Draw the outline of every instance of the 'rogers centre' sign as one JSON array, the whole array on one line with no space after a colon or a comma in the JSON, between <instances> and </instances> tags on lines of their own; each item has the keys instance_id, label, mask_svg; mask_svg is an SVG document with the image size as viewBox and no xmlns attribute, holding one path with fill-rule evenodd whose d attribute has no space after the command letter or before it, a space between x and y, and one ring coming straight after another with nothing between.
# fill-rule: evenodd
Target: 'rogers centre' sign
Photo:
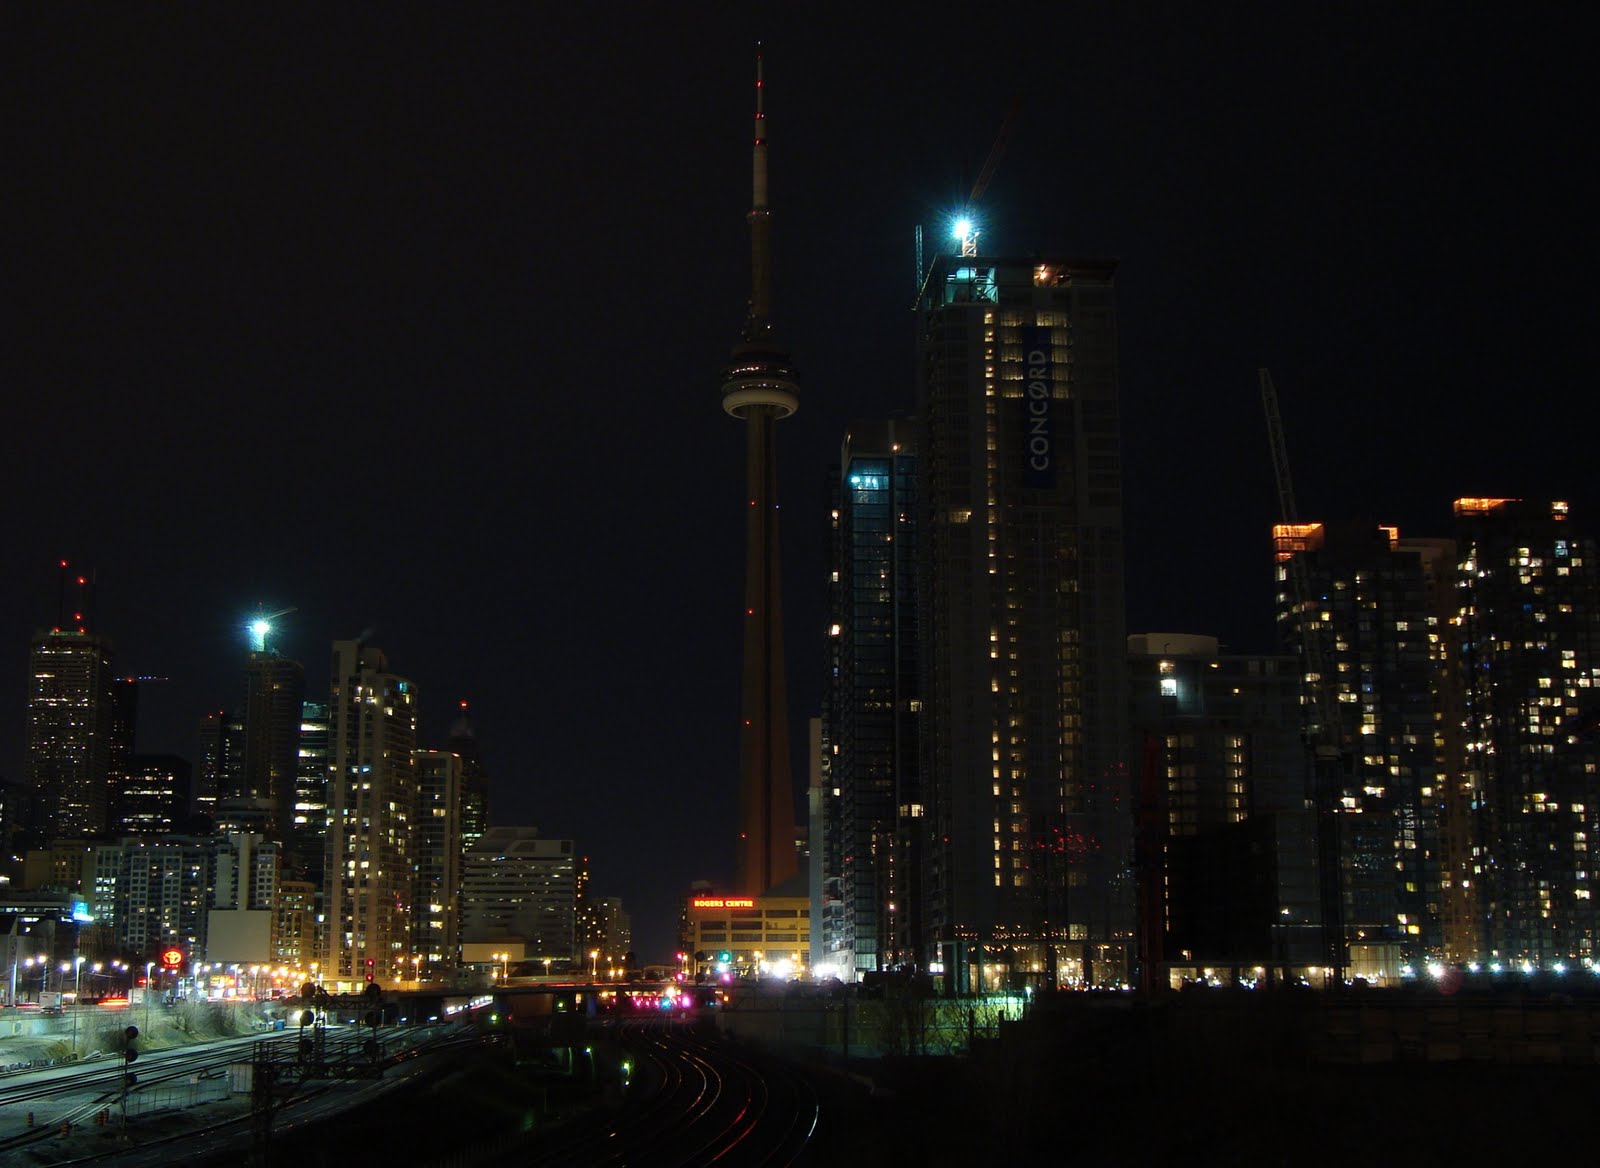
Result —
<instances>
[{"instance_id":1,"label":"'rogers centre' sign","mask_svg":"<svg viewBox=\"0 0 1600 1168\"><path fill-rule=\"evenodd\" d=\"M691 908L755 908L755 902L753 898L730 898L696 897L691 899Z\"/></svg>"}]
</instances>

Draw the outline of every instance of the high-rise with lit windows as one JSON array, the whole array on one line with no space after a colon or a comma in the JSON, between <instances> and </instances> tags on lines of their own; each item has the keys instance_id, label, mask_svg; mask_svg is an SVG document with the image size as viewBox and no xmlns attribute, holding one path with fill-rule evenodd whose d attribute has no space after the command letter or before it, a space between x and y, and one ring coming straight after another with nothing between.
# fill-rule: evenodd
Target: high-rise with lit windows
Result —
<instances>
[{"instance_id":1,"label":"high-rise with lit windows","mask_svg":"<svg viewBox=\"0 0 1600 1168\"><path fill-rule=\"evenodd\" d=\"M34 829L40 839L91 836L107 829L116 703L112 642L78 627L41 630L34 635L30 649L25 778L33 796Z\"/></svg>"},{"instance_id":2,"label":"high-rise with lit windows","mask_svg":"<svg viewBox=\"0 0 1600 1168\"><path fill-rule=\"evenodd\" d=\"M248 654L244 670L243 735L244 758L238 796L254 801L263 809L265 834L281 843L289 837L295 816L296 785L305 684L302 664L265 648Z\"/></svg>"},{"instance_id":3,"label":"high-rise with lit windows","mask_svg":"<svg viewBox=\"0 0 1600 1168\"><path fill-rule=\"evenodd\" d=\"M414 758L417 730L417 694L412 682L391 672L382 651L353 640L334 643L330 673L330 762L324 880L328 948L323 967L329 980L356 981L368 975L381 980L411 975L412 921L418 792Z\"/></svg>"},{"instance_id":4,"label":"high-rise with lit windows","mask_svg":"<svg viewBox=\"0 0 1600 1168\"><path fill-rule=\"evenodd\" d=\"M1331 964L1370 979L1393 979L1443 952L1441 805L1445 794L1443 764L1435 733L1433 639L1442 632L1427 563L1441 553L1436 541L1403 541L1397 528L1358 523L1308 523L1274 528L1279 631L1284 650L1302 656L1307 638L1317 638L1314 654L1326 676L1307 679L1308 717L1319 722L1324 708L1334 711L1333 733L1319 737L1333 749L1322 762L1316 785L1325 925L1329 928ZM1291 585L1297 558L1311 590L1303 603Z\"/></svg>"},{"instance_id":5,"label":"high-rise with lit windows","mask_svg":"<svg viewBox=\"0 0 1600 1168\"><path fill-rule=\"evenodd\" d=\"M1600 613L1595 540L1573 528L1565 502L1465 497L1455 502L1459 556L1457 627L1464 692L1465 781L1471 796L1474 830L1473 896L1485 961L1553 968L1556 964L1595 960L1597 915L1595 856L1600 840Z\"/></svg>"},{"instance_id":6,"label":"high-rise with lit windows","mask_svg":"<svg viewBox=\"0 0 1600 1168\"><path fill-rule=\"evenodd\" d=\"M925 822L918 753L921 711L916 600L916 464L912 424L902 421L853 423L844 442L832 496L828 677L825 684L823 741L828 744L828 774L837 808L818 825L836 838L813 841L813 856L829 898L838 900L837 938L817 960L839 965L847 978L893 966L921 964L920 893L921 829Z\"/></svg>"},{"instance_id":7,"label":"high-rise with lit windows","mask_svg":"<svg viewBox=\"0 0 1600 1168\"><path fill-rule=\"evenodd\" d=\"M463 759L452 751L420 750L413 753L418 785L418 814L414 842L416 857L416 888L413 912L413 953L418 975L431 975L454 966L458 958L459 886L464 847L461 830L461 788L463 780Z\"/></svg>"},{"instance_id":8,"label":"high-rise with lit windows","mask_svg":"<svg viewBox=\"0 0 1600 1168\"><path fill-rule=\"evenodd\" d=\"M1066 986L1123 984L1131 974L1135 930L1128 771L1122 505L1113 263L946 255L935 258L923 284L917 312L921 549L924 774L930 827L923 888L929 958L957 988L1029 983Z\"/></svg>"}]
</instances>

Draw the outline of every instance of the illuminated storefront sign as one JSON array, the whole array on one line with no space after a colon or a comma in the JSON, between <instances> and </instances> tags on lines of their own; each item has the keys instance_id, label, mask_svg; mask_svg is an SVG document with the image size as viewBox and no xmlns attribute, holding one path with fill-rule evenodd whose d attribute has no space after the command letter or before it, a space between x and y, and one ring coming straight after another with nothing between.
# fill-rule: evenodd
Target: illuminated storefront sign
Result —
<instances>
[{"instance_id":1,"label":"illuminated storefront sign","mask_svg":"<svg viewBox=\"0 0 1600 1168\"><path fill-rule=\"evenodd\" d=\"M691 899L691 907L696 909L703 908L755 908L755 902L754 898L728 898L696 897Z\"/></svg>"}]
</instances>

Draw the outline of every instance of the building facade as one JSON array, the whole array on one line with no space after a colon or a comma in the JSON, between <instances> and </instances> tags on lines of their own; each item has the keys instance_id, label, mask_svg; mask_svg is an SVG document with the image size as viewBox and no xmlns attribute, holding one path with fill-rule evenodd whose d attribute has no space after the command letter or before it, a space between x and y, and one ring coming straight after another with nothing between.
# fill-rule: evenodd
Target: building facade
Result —
<instances>
[{"instance_id":1,"label":"building facade","mask_svg":"<svg viewBox=\"0 0 1600 1168\"><path fill-rule=\"evenodd\" d=\"M243 763L237 795L262 803L267 810L264 833L281 842L288 840L294 820L300 764L300 742L305 694L304 670L302 664L270 651L250 652L244 668L243 737Z\"/></svg>"},{"instance_id":2,"label":"building facade","mask_svg":"<svg viewBox=\"0 0 1600 1168\"><path fill-rule=\"evenodd\" d=\"M1286 651L1304 660L1307 637L1317 640L1311 660L1320 662L1321 678L1308 678L1308 720L1314 725L1331 716L1332 731L1313 736L1327 748L1314 784L1322 852L1320 871L1332 966L1375 981L1391 980L1443 953L1443 842L1440 813L1446 789L1445 764L1436 742L1434 688L1437 681L1432 640L1441 633L1429 565L1437 549L1407 545L1396 528L1360 524L1309 523L1274 529L1280 640ZM1305 601L1291 585L1293 572L1302 571L1310 590Z\"/></svg>"},{"instance_id":3,"label":"building facade","mask_svg":"<svg viewBox=\"0 0 1600 1168\"><path fill-rule=\"evenodd\" d=\"M815 849L825 881L838 902L838 937L827 961L848 971L847 979L894 966L919 964L923 956L920 867L923 854L920 829L926 822L918 753L921 711L917 612L916 465L912 427L905 422L854 423L844 442L830 511L831 537L829 653L823 705L833 812L823 817L824 830L835 834Z\"/></svg>"},{"instance_id":4,"label":"building facade","mask_svg":"<svg viewBox=\"0 0 1600 1168\"><path fill-rule=\"evenodd\" d=\"M415 835L416 865L416 888L412 927L415 971L420 977L453 969L459 958L459 908L463 845L460 823L463 759L451 751L417 750L414 756L419 795L417 825Z\"/></svg>"},{"instance_id":5,"label":"building facade","mask_svg":"<svg viewBox=\"0 0 1600 1168\"><path fill-rule=\"evenodd\" d=\"M27 718L25 780L33 795L34 829L37 839L92 836L106 831L114 730L117 706L112 643L107 639L74 628L37 631L31 642Z\"/></svg>"},{"instance_id":6,"label":"building facade","mask_svg":"<svg viewBox=\"0 0 1600 1168\"><path fill-rule=\"evenodd\" d=\"M1288 656L1222 654L1214 636L1153 633L1129 636L1132 745L1128 754L1139 762L1140 868L1146 927L1155 942L1145 954L1154 980L1200 980L1205 966L1271 970L1273 979L1321 979L1307 970L1321 964L1321 927L1309 759L1303 743L1298 659Z\"/></svg>"},{"instance_id":7,"label":"building facade","mask_svg":"<svg viewBox=\"0 0 1600 1168\"><path fill-rule=\"evenodd\" d=\"M392 672L382 651L355 641L339 641L332 648L330 712L330 762L324 884L328 950L322 963L327 980L349 982L406 978L411 972L416 823L418 794L413 755L417 736L417 692L410 681Z\"/></svg>"},{"instance_id":8,"label":"building facade","mask_svg":"<svg viewBox=\"0 0 1600 1168\"><path fill-rule=\"evenodd\" d=\"M489 829L465 854L462 877L462 909L461 932L463 947L503 946L520 960L574 963L579 960L577 925L577 864L572 840L544 839L533 826L496 826Z\"/></svg>"},{"instance_id":9,"label":"building facade","mask_svg":"<svg viewBox=\"0 0 1600 1168\"><path fill-rule=\"evenodd\" d=\"M934 259L917 310L922 647L923 771L930 842L922 869L926 959L958 990L1027 980L1058 986L1124 984L1131 975L1135 931L1127 735L1122 506L1113 264L947 255Z\"/></svg>"},{"instance_id":10,"label":"building facade","mask_svg":"<svg viewBox=\"0 0 1600 1168\"><path fill-rule=\"evenodd\" d=\"M1465 716L1465 782L1471 801L1474 848L1470 890L1484 961L1551 967L1559 963L1595 961L1597 875L1591 842L1600 840L1600 797L1595 793L1600 764L1600 621L1595 540L1572 526L1566 503L1468 497L1456 501L1459 612L1453 632L1459 647Z\"/></svg>"}]
</instances>

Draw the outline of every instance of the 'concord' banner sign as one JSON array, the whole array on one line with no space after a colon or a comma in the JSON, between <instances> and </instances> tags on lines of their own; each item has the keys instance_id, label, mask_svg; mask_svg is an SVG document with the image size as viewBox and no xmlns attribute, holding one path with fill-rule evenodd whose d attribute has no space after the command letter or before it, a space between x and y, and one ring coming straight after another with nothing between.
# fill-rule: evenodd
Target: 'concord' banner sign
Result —
<instances>
[{"instance_id":1,"label":"'concord' banner sign","mask_svg":"<svg viewBox=\"0 0 1600 1168\"><path fill-rule=\"evenodd\" d=\"M1049 488L1055 485L1055 465L1052 422L1051 329L1046 326L1027 326L1022 329L1025 369L1024 392L1024 452L1023 485L1032 488Z\"/></svg>"}]
</instances>

